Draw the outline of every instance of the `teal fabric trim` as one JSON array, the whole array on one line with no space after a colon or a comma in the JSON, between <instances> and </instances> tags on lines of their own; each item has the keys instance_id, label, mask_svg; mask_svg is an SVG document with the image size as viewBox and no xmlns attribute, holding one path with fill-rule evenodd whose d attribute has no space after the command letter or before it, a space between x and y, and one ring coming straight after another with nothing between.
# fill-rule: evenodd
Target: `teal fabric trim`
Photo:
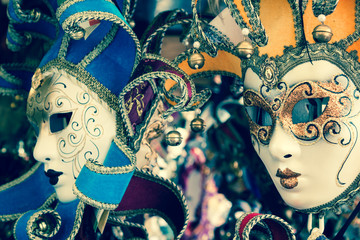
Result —
<instances>
[{"instance_id":1,"label":"teal fabric trim","mask_svg":"<svg viewBox=\"0 0 360 240\"><path fill-rule=\"evenodd\" d=\"M119 150L119 149L113 141L110 147L105 160L104 162L104 166L109 167L123 167L128 165L132 163L131 162L122 151Z\"/></svg>"},{"instance_id":2,"label":"teal fabric trim","mask_svg":"<svg viewBox=\"0 0 360 240\"><path fill-rule=\"evenodd\" d=\"M82 194L91 199L97 202L107 204L119 204L123 196L133 174L133 173L115 174L101 174L90 171L85 165L81 171L81 176L77 179L76 184L77 188L81 190Z\"/></svg>"},{"instance_id":3,"label":"teal fabric trim","mask_svg":"<svg viewBox=\"0 0 360 240\"><path fill-rule=\"evenodd\" d=\"M88 204L96 207L100 207L104 209L115 209L122 199L126 189L133 175L134 169L130 160L118 147L113 141L103 165L92 163L92 165L86 164L82 169L75 183L75 193L80 199ZM94 165L93 169L90 168Z\"/></svg>"},{"instance_id":4,"label":"teal fabric trim","mask_svg":"<svg viewBox=\"0 0 360 240\"><path fill-rule=\"evenodd\" d=\"M51 48L45 55L42 59L39 65L39 69L40 68L45 65L50 61L56 58L57 58L58 55L60 51L63 40L64 35L64 31L60 28L59 35L58 37L53 44Z\"/></svg>"},{"instance_id":5,"label":"teal fabric trim","mask_svg":"<svg viewBox=\"0 0 360 240\"><path fill-rule=\"evenodd\" d=\"M73 1L73 4L72 4L65 9L58 18L60 25L64 23L66 19L75 14L82 12L87 12L91 11L96 12L103 12L113 14L120 18L125 22L126 22L124 18L117 7L110 1L102 0L86 0L84 1ZM95 19L97 18L93 18L91 19ZM59 14L58 12L57 15Z\"/></svg>"},{"instance_id":6,"label":"teal fabric trim","mask_svg":"<svg viewBox=\"0 0 360 240\"><path fill-rule=\"evenodd\" d=\"M136 48L135 42L125 29L120 28L109 46L89 64L87 68L86 68L89 73L93 75L96 79L100 79L102 84L111 90L114 94L118 96L127 83L130 78L135 60L136 54L135 50ZM120 54L113 54L118 53Z\"/></svg>"},{"instance_id":7,"label":"teal fabric trim","mask_svg":"<svg viewBox=\"0 0 360 240\"><path fill-rule=\"evenodd\" d=\"M15 0L10 0L8 4L8 9L7 7L8 14L8 18L13 20L14 21L19 23L23 22L23 21L19 19L16 13L14 8L15 2Z\"/></svg>"},{"instance_id":8,"label":"teal fabric trim","mask_svg":"<svg viewBox=\"0 0 360 240\"><path fill-rule=\"evenodd\" d=\"M49 13L40 12L38 9L24 9L22 5L22 0L10 0L8 6L7 12L9 20L9 23L7 37L7 42L8 48L14 51L19 51L24 47L30 44L33 38L37 38L42 39L48 42L51 42L55 40L57 36L59 30L59 26L54 15L55 12L53 7L58 5L56 0L48 0L50 1L43 0L43 2L49 10Z\"/></svg>"},{"instance_id":9,"label":"teal fabric trim","mask_svg":"<svg viewBox=\"0 0 360 240\"><path fill-rule=\"evenodd\" d=\"M61 217L60 221L57 225L58 231L54 236L45 238L48 239L56 240L71 239L75 236L79 228L83 211L82 206L78 200L75 200L69 203L59 203L55 210L50 209L40 210L33 210L28 212L23 215L16 221L14 229L14 234L17 240L30 239L44 239L46 236L40 236L37 234L35 229L36 223L41 218L43 214L50 212L54 212Z\"/></svg>"},{"instance_id":10,"label":"teal fabric trim","mask_svg":"<svg viewBox=\"0 0 360 240\"><path fill-rule=\"evenodd\" d=\"M54 189L49 183L49 179L45 176L44 172L44 168L43 164L38 163L30 170L26 174L19 178L0 187L0 219L14 218L8 215L12 215L16 218L15 214L21 214L32 209L36 209L42 206L45 201L54 193Z\"/></svg>"},{"instance_id":11,"label":"teal fabric trim","mask_svg":"<svg viewBox=\"0 0 360 240\"><path fill-rule=\"evenodd\" d=\"M13 63L9 64L4 64L0 65L0 94L7 95L14 95L18 94L22 95L26 95L30 89L32 76L35 71L36 67L35 66L27 65L20 63Z\"/></svg>"},{"instance_id":12,"label":"teal fabric trim","mask_svg":"<svg viewBox=\"0 0 360 240\"><path fill-rule=\"evenodd\" d=\"M84 57L92 51L93 51L96 46L100 43L111 29L113 24L112 22L104 21L102 21L100 26L95 29L86 40L83 38L79 40L72 40L72 38L69 42L69 45L65 59L75 64L77 64L82 61Z\"/></svg>"}]
</instances>

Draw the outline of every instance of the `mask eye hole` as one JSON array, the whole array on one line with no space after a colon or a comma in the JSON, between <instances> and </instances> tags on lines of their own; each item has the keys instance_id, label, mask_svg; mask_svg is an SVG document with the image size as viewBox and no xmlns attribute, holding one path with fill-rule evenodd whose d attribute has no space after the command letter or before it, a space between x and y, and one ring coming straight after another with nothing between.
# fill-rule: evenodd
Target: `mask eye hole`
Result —
<instances>
[{"instance_id":1,"label":"mask eye hole","mask_svg":"<svg viewBox=\"0 0 360 240\"><path fill-rule=\"evenodd\" d=\"M310 122L321 116L325 110L327 105L328 105L329 97L325 97L327 98L315 98L303 99L298 102L297 102L292 111L292 120L293 124Z\"/></svg>"},{"instance_id":2,"label":"mask eye hole","mask_svg":"<svg viewBox=\"0 0 360 240\"><path fill-rule=\"evenodd\" d=\"M67 112L69 113L57 113L50 116L50 130L53 134L54 133L58 132L64 129L69 125L71 117L72 117L72 112Z\"/></svg>"},{"instance_id":3,"label":"mask eye hole","mask_svg":"<svg viewBox=\"0 0 360 240\"><path fill-rule=\"evenodd\" d=\"M269 113L262 108L261 108L257 106L249 106L245 108L251 120L257 124L261 126L271 126L273 122L271 117Z\"/></svg>"}]
</instances>

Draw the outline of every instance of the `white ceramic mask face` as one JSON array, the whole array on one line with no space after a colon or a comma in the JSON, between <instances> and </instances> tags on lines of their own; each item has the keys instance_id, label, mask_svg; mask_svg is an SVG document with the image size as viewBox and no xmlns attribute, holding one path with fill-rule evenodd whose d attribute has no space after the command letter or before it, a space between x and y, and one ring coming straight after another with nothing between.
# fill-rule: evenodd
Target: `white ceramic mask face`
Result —
<instances>
[{"instance_id":1,"label":"white ceramic mask face","mask_svg":"<svg viewBox=\"0 0 360 240\"><path fill-rule=\"evenodd\" d=\"M102 163L104 160L111 143L115 135L115 116L105 105L94 99L88 91L83 89L76 83L76 79L64 73L55 72L57 73L48 73L40 86L36 86L31 89L28 100L27 113L29 119L38 133L37 142L34 149L34 159L45 163L45 173L49 178L50 182L55 188L58 198L62 202L70 202L76 198L72 191L72 187L81 169L87 160L92 159Z\"/></svg>"},{"instance_id":2,"label":"white ceramic mask face","mask_svg":"<svg viewBox=\"0 0 360 240\"><path fill-rule=\"evenodd\" d=\"M280 84L269 91L265 88L261 88L262 82L257 74L250 69L246 72L244 86L245 86L244 99L248 115L253 146L264 163L278 191L287 204L297 209L311 211L324 204L332 205L340 199L346 197L350 186L358 176L360 168L360 144L359 138L360 120L359 111L360 107L359 94L351 80L336 66L326 61L314 61L312 65L308 62L297 66L285 75Z\"/></svg>"}]
</instances>

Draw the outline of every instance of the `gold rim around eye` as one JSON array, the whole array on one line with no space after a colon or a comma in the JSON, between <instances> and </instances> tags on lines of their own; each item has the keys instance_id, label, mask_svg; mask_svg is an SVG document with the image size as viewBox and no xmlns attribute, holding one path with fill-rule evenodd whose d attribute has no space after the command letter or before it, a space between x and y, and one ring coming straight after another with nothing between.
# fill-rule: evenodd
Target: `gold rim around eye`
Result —
<instances>
[{"instance_id":1,"label":"gold rim around eye","mask_svg":"<svg viewBox=\"0 0 360 240\"><path fill-rule=\"evenodd\" d=\"M275 117L275 113L272 109L271 104L269 103L261 96L256 92L253 90L249 89L244 92L244 100L245 106L253 106L261 108L269 114L272 121L272 125L270 126L262 126L253 121L249 115L248 111L244 111L246 112L246 117L247 117L250 129L250 133L260 142L265 145L268 145L270 140L272 129L276 118Z\"/></svg>"},{"instance_id":2,"label":"gold rim around eye","mask_svg":"<svg viewBox=\"0 0 360 240\"><path fill-rule=\"evenodd\" d=\"M317 142L329 129L328 121L337 122L338 125L339 118L345 117L351 110L351 99L345 88L337 84L333 81L325 82L311 82L309 81L300 83L291 88L284 101L282 109L279 113L279 120L285 128L290 130L295 137L300 140L310 142ZM321 115L311 121L293 124L292 112L296 104L303 99L313 99L315 98L329 98L327 105ZM350 100L348 102L344 99Z\"/></svg>"}]
</instances>

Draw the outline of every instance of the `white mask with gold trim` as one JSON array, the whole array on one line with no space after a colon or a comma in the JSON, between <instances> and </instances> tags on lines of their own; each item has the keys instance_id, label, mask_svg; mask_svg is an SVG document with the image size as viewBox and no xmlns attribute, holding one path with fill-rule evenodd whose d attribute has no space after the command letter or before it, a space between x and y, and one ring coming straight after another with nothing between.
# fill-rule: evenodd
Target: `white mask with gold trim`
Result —
<instances>
[{"instance_id":1,"label":"white mask with gold trim","mask_svg":"<svg viewBox=\"0 0 360 240\"><path fill-rule=\"evenodd\" d=\"M265 87L257 74L250 69L246 72L244 82L244 100L248 115L253 146L264 163L278 191L287 204L299 210L307 210L316 207L343 199L350 185L355 183L360 171L360 151L360 141L358 141L360 125L360 107L359 92L344 72L335 65L327 61L315 61L300 64L285 74L277 86L270 88Z\"/></svg>"},{"instance_id":2,"label":"white mask with gold trim","mask_svg":"<svg viewBox=\"0 0 360 240\"><path fill-rule=\"evenodd\" d=\"M27 114L30 121L35 128L37 133L37 141L34 150L34 158L38 161L45 163L45 173L49 178L50 183L54 186L58 199L62 202L69 202L75 200L76 196L73 194L72 187L81 169L87 160L94 160L103 163L111 143L115 136L116 128L115 115L105 103L96 98L85 86L80 83L73 77L61 71L54 70L46 73L40 82L33 81L33 85L29 95L27 109Z\"/></svg>"}]
</instances>

